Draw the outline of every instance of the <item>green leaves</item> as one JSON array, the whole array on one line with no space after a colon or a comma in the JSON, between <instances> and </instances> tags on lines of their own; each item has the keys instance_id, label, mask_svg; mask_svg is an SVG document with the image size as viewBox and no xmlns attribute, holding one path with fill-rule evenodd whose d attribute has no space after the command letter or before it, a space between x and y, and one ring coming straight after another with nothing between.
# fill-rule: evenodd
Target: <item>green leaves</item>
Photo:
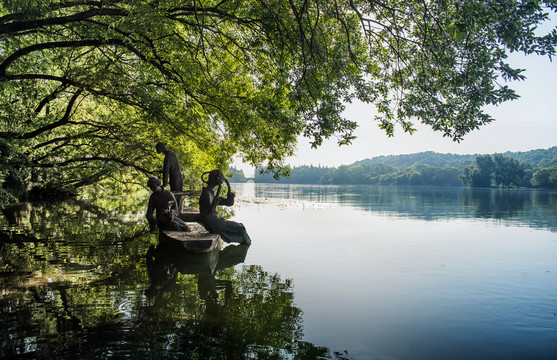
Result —
<instances>
[{"instance_id":1,"label":"green leaves","mask_svg":"<svg viewBox=\"0 0 557 360\"><path fill-rule=\"evenodd\" d=\"M374 8L374 13L361 18L374 25L367 33L371 41L369 62L375 62L373 80L377 82L380 96L377 100L380 126L389 135L393 134L395 124L400 124L404 130L407 119L417 119L457 141L461 140L467 133L493 120L483 111L484 105L494 105L516 98L516 94L499 80L523 80L522 69L514 69L504 62L508 51L554 55L555 38L552 34L538 36L534 25L549 18L540 3L527 5L515 1L457 2L402 2L392 1L388 9Z\"/></svg>"},{"instance_id":2,"label":"green leaves","mask_svg":"<svg viewBox=\"0 0 557 360\"><path fill-rule=\"evenodd\" d=\"M525 165L517 160L510 157L506 157L501 154L494 154L493 156L487 155L478 156L476 159L476 165L470 165L465 168L464 172L461 176L463 183L468 184L472 187L491 187L494 185L498 187L518 187L526 174L525 169Z\"/></svg>"}]
</instances>

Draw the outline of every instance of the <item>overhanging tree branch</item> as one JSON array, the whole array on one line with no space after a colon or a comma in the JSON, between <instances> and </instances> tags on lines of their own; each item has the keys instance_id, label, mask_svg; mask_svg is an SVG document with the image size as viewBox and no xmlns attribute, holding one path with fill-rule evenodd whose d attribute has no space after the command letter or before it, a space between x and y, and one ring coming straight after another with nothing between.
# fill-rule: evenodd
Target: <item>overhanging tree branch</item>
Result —
<instances>
[{"instance_id":1,"label":"overhanging tree branch","mask_svg":"<svg viewBox=\"0 0 557 360\"><path fill-rule=\"evenodd\" d=\"M72 164L79 163L83 163L96 161L107 162L112 162L117 163L124 166L132 168L146 174L152 174L152 171L146 169L138 165L134 162L127 161L119 158L114 157L92 156L90 157L81 157L70 159L64 161L48 163L33 163L33 167L44 168L63 167Z\"/></svg>"},{"instance_id":2,"label":"overhanging tree branch","mask_svg":"<svg viewBox=\"0 0 557 360\"><path fill-rule=\"evenodd\" d=\"M128 12L122 9L111 9L103 7L99 7L101 8L93 9L72 15L26 21L17 21L0 24L0 35L13 35L19 32L41 28L80 22L86 19L98 16L125 16L129 15Z\"/></svg>"}]
</instances>

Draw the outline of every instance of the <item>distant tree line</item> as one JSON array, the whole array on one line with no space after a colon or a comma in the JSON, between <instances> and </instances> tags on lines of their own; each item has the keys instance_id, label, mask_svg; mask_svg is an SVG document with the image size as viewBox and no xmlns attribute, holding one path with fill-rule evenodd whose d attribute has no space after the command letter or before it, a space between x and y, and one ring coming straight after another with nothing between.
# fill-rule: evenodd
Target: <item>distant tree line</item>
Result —
<instances>
[{"instance_id":1,"label":"distant tree line","mask_svg":"<svg viewBox=\"0 0 557 360\"><path fill-rule=\"evenodd\" d=\"M356 162L350 165L342 165L338 167L306 166L293 167L288 178L281 178L278 182L286 184L325 184L342 185L347 184L416 185L453 186L523 188L538 188L557 189L557 146L546 150L536 150L525 152L484 155L467 155L441 154L432 152L404 155L381 156ZM270 173L266 173L264 168L256 168L254 181L260 183L270 183L277 182ZM241 170L237 182L244 176Z\"/></svg>"}]
</instances>

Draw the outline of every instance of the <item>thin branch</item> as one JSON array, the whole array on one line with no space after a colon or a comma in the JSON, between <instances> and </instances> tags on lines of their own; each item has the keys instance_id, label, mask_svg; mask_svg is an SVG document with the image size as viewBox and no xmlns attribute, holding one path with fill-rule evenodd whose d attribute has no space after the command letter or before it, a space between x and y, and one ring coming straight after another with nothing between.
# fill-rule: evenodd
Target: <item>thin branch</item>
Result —
<instances>
[{"instance_id":1,"label":"thin branch","mask_svg":"<svg viewBox=\"0 0 557 360\"><path fill-rule=\"evenodd\" d=\"M20 135L15 138L19 139L29 139L37 136L43 133L64 125L68 123L74 105L76 101L81 94L82 90L77 90L68 103L64 116L59 120L53 123L44 126L31 132L25 133Z\"/></svg>"},{"instance_id":2,"label":"thin branch","mask_svg":"<svg viewBox=\"0 0 557 360\"><path fill-rule=\"evenodd\" d=\"M34 150L50 145L52 145L59 142L65 142L76 139L91 138L106 139L106 136L96 135L94 134L97 133L102 130L100 129L94 129L96 130L91 130L74 135L70 136L62 137L51 139L42 143L38 144L33 147Z\"/></svg>"},{"instance_id":3,"label":"thin branch","mask_svg":"<svg viewBox=\"0 0 557 360\"><path fill-rule=\"evenodd\" d=\"M35 110L35 114L39 114L44 107L45 106L51 101L58 97L56 96L61 93L67 89L69 87L65 84L62 84L50 94L44 98L43 99L39 104Z\"/></svg>"}]
</instances>

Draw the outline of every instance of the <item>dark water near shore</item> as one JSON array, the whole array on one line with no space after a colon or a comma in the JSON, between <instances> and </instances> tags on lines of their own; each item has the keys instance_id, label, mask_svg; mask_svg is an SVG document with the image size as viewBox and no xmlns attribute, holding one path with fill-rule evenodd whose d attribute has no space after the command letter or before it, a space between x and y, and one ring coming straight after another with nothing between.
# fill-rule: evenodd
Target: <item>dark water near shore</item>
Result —
<instances>
[{"instance_id":1,"label":"dark water near shore","mask_svg":"<svg viewBox=\"0 0 557 360\"><path fill-rule=\"evenodd\" d=\"M286 359L549 359L557 358L557 192L459 189L452 188L300 186L296 185L233 184L238 198L230 216L245 225L254 243L249 247L230 244L208 255L190 256L159 244L156 235L147 233L144 212L148 194L130 198L100 196L94 199L17 205L0 212L0 358L79 358Z\"/></svg>"}]
</instances>

